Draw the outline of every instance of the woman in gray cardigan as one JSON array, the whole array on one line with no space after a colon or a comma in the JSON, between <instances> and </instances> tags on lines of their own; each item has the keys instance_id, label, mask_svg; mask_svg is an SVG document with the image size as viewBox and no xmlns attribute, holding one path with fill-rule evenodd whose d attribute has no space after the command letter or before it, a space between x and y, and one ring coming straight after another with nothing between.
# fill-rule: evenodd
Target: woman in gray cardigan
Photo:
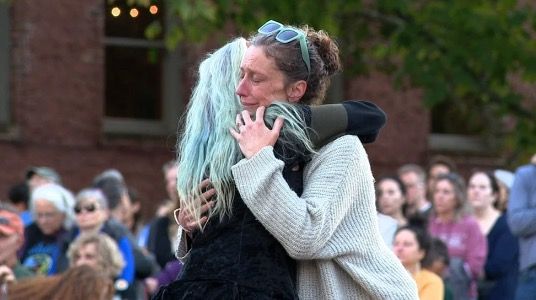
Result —
<instances>
[{"instance_id":1,"label":"woman in gray cardigan","mask_svg":"<svg viewBox=\"0 0 536 300\"><path fill-rule=\"evenodd\" d=\"M324 97L329 77L340 69L337 46L326 34L306 28L300 29L286 26L270 21L259 29L259 34L253 38L241 64L242 78L237 88L237 93L246 111L237 117L237 129L231 131L245 157L232 168L234 180L238 190L245 203L255 216L282 245L290 256L298 260L297 281L299 299L417 299L417 289L412 279L381 239L376 218L374 185L367 154L356 136L342 136L320 149L303 170L303 193L300 198L290 188L282 176L283 163L274 156L273 146L277 139L282 120L272 129L268 129L263 122L264 107L277 99L284 99L289 102L308 104L321 101ZM189 226L192 220L183 220L182 225ZM256 121L251 121L250 114L256 114Z\"/></svg>"}]
</instances>

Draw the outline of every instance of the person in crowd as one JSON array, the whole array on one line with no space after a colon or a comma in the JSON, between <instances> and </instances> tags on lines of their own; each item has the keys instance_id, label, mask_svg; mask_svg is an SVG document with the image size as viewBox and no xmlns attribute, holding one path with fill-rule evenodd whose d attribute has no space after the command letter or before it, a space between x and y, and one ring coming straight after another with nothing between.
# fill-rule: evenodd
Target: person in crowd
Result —
<instances>
[{"instance_id":1,"label":"person in crowd","mask_svg":"<svg viewBox=\"0 0 536 300\"><path fill-rule=\"evenodd\" d=\"M112 299L114 292L112 281L105 275L91 267L86 265L70 268L61 274L46 277L42 276L14 283L9 285L7 295L10 300L63 300L67 299L88 300L108 300Z\"/></svg>"},{"instance_id":2,"label":"person in crowd","mask_svg":"<svg viewBox=\"0 0 536 300\"><path fill-rule=\"evenodd\" d=\"M473 210L474 216L479 226L482 233L487 239L487 244L488 252L484 268L485 278L479 282L479 299L513 299L515 294L515 290L517 283L517 275L519 250L517 238L513 236L507 224L506 215L494 208L499 196L499 187L496 179L491 173L480 171L476 171L470 176L467 192L468 201Z\"/></svg>"},{"instance_id":3,"label":"person in crowd","mask_svg":"<svg viewBox=\"0 0 536 300\"><path fill-rule=\"evenodd\" d=\"M27 170L26 175L26 181L28 185L31 192L40 186L45 184L52 183L59 185L61 185L61 178L57 172L53 169L49 167L45 167L41 166L42 167L32 167Z\"/></svg>"},{"instance_id":4,"label":"person in crowd","mask_svg":"<svg viewBox=\"0 0 536 300\"><path fill-rule=\"evenodd\" d=\"M434 212L429 221L428 228L431 235L440 239L447 245L450 258L449 270L447 280L454 294L454 299L477 299L477 280L482 274L487 252L487 243L475 219L468 212L464 179L456 173L441 174L436 178L435 183L433 197Z\"/></svg>"},{"instance_id":5,"label":"person in crowd","mask_svg":"<svg viewBox=\"0 0 536 300\"><path fill-rule=\"evenodd\" d=\"M407 220L405 216L406 198L406 190L404 185L397 176L386 176L379 179L376 184L376 189L377 205L379 212L395 219L399 227L403 226L407 224Z\"/></svg>"},{"instance_id":6,"label":"person in crowd","mask_svg":"<svg viewBox=\"0 0 536 300\"><path fill-rule=\"evenodd\" d=\"M431 242L429 251L428 251L424 261L422 261L422 267L432 272L438 276L443 280L444 286L444 300L453 300L453 293L451 288L445 280L448 270L450 262L450 258L448 253L448 249L446 245L443 241L438 238L431 237Z\"/></svg>"},{"instance_id":7,"label":"person in crowd","mask_svg":"<svg viewBox=\"0 0 536 300\"><path fill-rule=\"evenodd\" d=\"M105 196L107 200L110 216L113 220L122 224L127 228L127 225L131 210L131 201L128 193L128 189L123 176L117 169L107 169L95 177L93 181L93 187L100 189Z\"/></svg>"},{"instance_id":8,"label":"person in crowd","mask_svg":"<svg viewBox=\"0 0 536 300\"><path fill-rule=\"evenodd\" d=\"M146 247L150 252L154 254L157 261L161 268L165 268L166 264L173 261L177 261L174 255L177 244L176 237L178 226L174 220L173 211L180 207L177 189L177 166L175 161L164 163L163 170L164 178L166 185L166 190L168 195L169 201L174 201L172 208L165 215L155 218L150 224Z\"/></svg>"},{"instance_id":9,"label":"person in crowd","mask_svg":"<svg viewBox=\"0 0 536 300\"><path fill-rule=\"evenodd\" d=\"M424 228L409 225L399 228L397 231L393 245L393 250L395 254L400 260L403 265L417 283L419 298L424 300L433 299L444 299L444 286L442 278L429 270L422 268L422 264L431 248L431 238Z\"/></svg>"},{"instance_id":10,"label":"person in crowd","mask_svg":"<svg viewBox=\"0 0 536 300\"><path fill-rule=\"evenodd\" d=\"M441 155L437 155L432 157L428 164L427 173L427 186L428 198L431 199L433 194L433 190L432 190L435 185L435 181L439 175L454 172L456 172L456 165L453 160L446 156Z\"/></svg>"},{"instance_id":11,"label":"person in crowd","mask_svg":"<svg viewBox=\"0 0 536 300\"><path fill-rule=\"evenodd\" d=\"M29 209L29 202L30 196L28 184L26 182L22 182L11 186L8 192L8 197L9 203L13 205L17 209L25 227L33 222L30 210Z\"/></svg>"},{"instance_id":12,"label":"person in crowd","mask_svg":"<svg viewBox=\"0 0 536 300\"><path fill-rule=\"evenodd\" d=\"M241 197L256 218L281 244L291 257L299 259L298 274L298 294L303 299L318 298L400 297L416 297L416 288L414 283L382 240L378 227L374 199L374 186L369 164L359 139L354 136L343 136L334 140L314 154L305 171L302 164L284 164L289 161L283 156L283 162L277 158L279 153L276 142L283 124L282 119L277 119L270 130L264 123L264 107L279 99L293 103L309 103L323 100L329 77L340 69L337 46L326 34L306 27L302 29L285 26L270 20L259 29L259 34L252 38L241 64L242 77L236 90L241 102L246 111L236 117L236 125L231 132L245 158L232 167L233 177ZM292 188L292 180L285 181L288 170L285 165L296 172L303 188L296 192ZM218 191L215 207L226 204L220 198L225 195ZM326 245L342 245L338 251ZM285 40L289 35L294 35L293 40ZM251 136L257 136L259 140L252 141ZM383 276L385 280L377 281L378 276ZM180 163L181 172L187 172ZM382 275L376 274L376 270L382 270ZM250 114L255 115L255 121L251 120ZM179 175L179 191L182 179ZM327 207L339 207L333 211ZM287 116L285 123L290 124ZM363 256L370 258L362 261ZM258 243L260 239L252 237Z\"/></svg>"},{"instance_id":13,"label":"person in crowd","mask_svg":"<svg viewBox=\"0 0 536 300\"><path fill-rule=\"evenodd\" d=\"M392 246L394 239L395 234L398 228L398 224L396 220L393 218L389 216L380 213L377 214L378 218L378 223L381 235L386 244L390 247Z\"/></svg>"},{"instance_id":14,"label":"person in crowd","mask_svg":"<svg viewBox=\"0 0 536 300\"><path fill-rule=\"evenodd\" d=\"M155 258L143 248L139 246L137 240L127 227L132 213L132 202L129 195L127 185L122 174L117 169L108 169L96 176L93 181L92 187L100 190L106 198L107 208L109 212L109 217L107 221L107 227L113 228L113 231L120 236L126 236L131 244L135 262L135 275L136 279L142 280L153 274L158 268Z\"/></svg>"},{"instance_id":15,"label":"person in crowd","mask_svg":"<svg viewBox=\"0 0 536 300\"><path fill-rule=\"evenodd\" d=\"M37 274L46 275L51 275L66 269L67 267L67 261L62 246L65 242L68 230L72 227L74 218L73 214L74 200L72 193L60 185L53 183L49 183L38 187L31 193L30 208L35 222L25 228L25 243L21 252L21 262L32 270Z\"/></svg>"},{"instance_id":16,"label":"person in crowd","mask_svg":"<svg viewBox=\"0 0 536 300\"><path fill-rule=\"evenodd\" d=\"M509 170L498 169L493 172L493 174L496 179L498 183L499 189L499 194L498 199L495 205L495 207L501 212L505 213L508 205L508 200L511 188L513 183L514 177L514 173L510 172Z\"/></svg>"},{"instance_id":17,"label":"person in crowd","mask_svg":"<svg viewBox=\"0 0 536 300\"><path fill-rule=\"evenodd\" d=\"M24 240L24 227L21 219L13 208L6 204L0 202L0 282L1 284L30 277L34 275L28 268L20 264L17 253L23 244Z\"/></svg>"},{"instance_id":18,"label":"person in crowd","mask_svg":"<svg viewBox=\"0 0 536 300\"><path fill-rule=\"evenodd\" d=\"M132 245L127 236L111 224L109 220L109 213L106 198L100 190L92 188L84 189L78 193L74 210L76 215L76 226L71 231L69 235L71 241L75 240L78 236L100 233L104 233L113 239L117 244L125 264L119 276L122 280L121 285L126 288L134 283L134 279L135 265Z\"/></svg>"},{"instance_id":19,"label":"person in crowd","mask_svg":"<svg viewBox=\"0 0 536 300\"><path fill-rule=\"evenodd\" d=\"M167 285L173 282L177 278L181 271L183 266L182 262L178 260L169 261L165 266L159 273L154 276L146 278L144 281L146 292L149 295L153 295L157 291L159 287Z\"/></svg>"},{"instance_id":20,"label":"person in crowd","mask_svg":"<svg viewBox=\"0 0 536 300\"><path fill-rule=\"evenodd\" d=\"M135 238L143 227L143 223L141 209L142 205L141 200L137 191L131 187L127 187L128 196L128 200L130 201L129 206L129 211L127 214L124 224L125 226Z\"/></svg>"},{"instance_id":21,"label":"person in crowd","mask_svg":"<svg viewBox=\"0 0 536 300\"><path fill-rule=\"evenodd\" d=\"M105 233L88 233L88 234L80 235L71 243L67 252L67 256L69 260L70 268L86 265L91 267L113 281L117 299L121 299L126 296L124 280L119 277L125 265L123 257L115 241Z\"/></svg>"},{"instance_id":22,"label":"person in crowd","mask_svg":"<svg viewBox=\"0 0 536 300\"><path fill-rule=\"evenodd\" d=\"M89 265L100 271L111 279L115 279L119 277L125 265L125 262L116 242L106 234L102 233L90 233L86 234L80 235L69 245L67 255L70 267L84 265Z\"/></svg>"},{"instance_id":23,"label":"person in crowd","mask_svg":"<svg viewBox=\"0 0 536 300\"><path fill-rule=\"evenodd\" d=\"M398 169L398 175L401 181L403 182L406 189L406 217L409 218L416 216L427 220L432 210L432 205L425 195L427 195L426 174L423 168L415 164L406 164Z\"/></svg>"},{"instance_id":24,"label":"person in crowd","mask_svg":"<svg viewBox=\"0 0 536 300\"><path fill-rule=\"evenodd\" d=\"M517 286L515 299L536 299L536 179L536 154L532 159L531 163L522 166L517 169L515 173L515 178L512 187L508 204L507 217L508 223L513 234L519 238L519 244L520 250L518 286Z\"/></svg>"}]
</instances>

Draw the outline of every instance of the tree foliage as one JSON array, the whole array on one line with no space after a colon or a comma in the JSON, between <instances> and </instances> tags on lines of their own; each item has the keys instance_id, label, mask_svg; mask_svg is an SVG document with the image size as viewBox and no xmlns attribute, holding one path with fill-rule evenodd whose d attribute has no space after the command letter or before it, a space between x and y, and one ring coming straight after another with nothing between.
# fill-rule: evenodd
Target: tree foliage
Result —
<instances>
[{"instance_id":1,"label":"tree foliage","mask_svg":"<svg viewBox=\"0 0 536 300\"><path fill-rule=\"evenodd\" d=\"M536 79L536 7L527 1L499 0L434 0L402 0L354 1L340 0L295 1L277 0L267 1L251 0L167 0L167 10L176 20L175 25L167 29L166 34L168 46L172 47L184 41L202 42L222 35L224 27L227 33L231 29L235 34L247 36L268 19L274 19L291 24L308 24L325 30L338 39L341 46L346 74L361 74L375 68L393 75L400 88L414 86L422 88L424 95L424 102L428 107L449 106L470 124L474 131L485 137L493 137L501 142L505 157L526 159L529 155L536 152L536 95L521 95L512 82L523 82L534 83ZM139 5L148 5L155 0L128 0Z\"/></svg>"}]
</instances>

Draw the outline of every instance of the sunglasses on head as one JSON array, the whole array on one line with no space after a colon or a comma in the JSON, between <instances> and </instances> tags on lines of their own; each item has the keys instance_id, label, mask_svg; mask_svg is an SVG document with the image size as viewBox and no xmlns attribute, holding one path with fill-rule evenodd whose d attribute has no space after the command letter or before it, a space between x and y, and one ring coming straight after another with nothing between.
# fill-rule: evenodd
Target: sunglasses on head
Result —
<instances>
[{"instance_id":1,"label":"sunglasses on head","mask_svg":"<svg viewBox=\"0 0 536 300\"><path fill-rule=\"evenodd\" d=\"M97 207L96 204L92 203L91 204L83 205L84 206L80 205L75 206L74 210L76 214L79 214L85 211L90 213L96 211Z\"/></svg>"},{"instance_id":2,"label":"sunglasses on head","mask_svg":"<svg viewBox=\"0 0 536 300\"><path fill-rule=\"evenodd\" d=\"M276 21L270 20L267 22L258 29L259 34L269 35L277 33L275 38L278 42L286 44L291 42L295 40L299 40L302 58L306 65L309 74L310 72L310 59L307 46L306 38L304 32L298 29L292 27L288 27Z\"/></svg>"}]
</instances>

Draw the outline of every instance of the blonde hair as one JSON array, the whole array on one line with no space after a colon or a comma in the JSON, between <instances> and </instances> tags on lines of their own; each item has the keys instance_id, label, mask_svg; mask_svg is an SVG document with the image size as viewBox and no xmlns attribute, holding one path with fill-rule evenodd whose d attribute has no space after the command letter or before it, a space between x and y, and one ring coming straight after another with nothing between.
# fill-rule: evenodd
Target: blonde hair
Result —
<instances>
[{"instance_id":1,"label":"blonde hair","mask_svg":"<svg viewBox=\"0 0 536 300\"><path fill-rule=\"evenodd\" d=\"M73 241L69 247L67 254L68 259L71 266L75 265L77 260L79 259L78 254L81 248L89 244L94 244L96 249L96 253L98 256L98 269L109 276L111 279L117 277L121 272L125 264L124 260L119 250L116 242L111 238L105 234L101 233L90 233L88 234L81 234Z\"/></svg>"},{"instance_id":2,"label":"blonde hair","mask_svg":"<svg viewBox=\"0 0 536 300\"><path fill-rule=\"evenodd\" d=\"M71 268L59 275L49 276L48 277L42 276L27 279L11 284L8 289L8 296L10 300L56 300L73 299L82 300L105 299L112 299L114 292L113 281L103 273L89 266L84 265Z\"/></svg>"}]
</instances>

